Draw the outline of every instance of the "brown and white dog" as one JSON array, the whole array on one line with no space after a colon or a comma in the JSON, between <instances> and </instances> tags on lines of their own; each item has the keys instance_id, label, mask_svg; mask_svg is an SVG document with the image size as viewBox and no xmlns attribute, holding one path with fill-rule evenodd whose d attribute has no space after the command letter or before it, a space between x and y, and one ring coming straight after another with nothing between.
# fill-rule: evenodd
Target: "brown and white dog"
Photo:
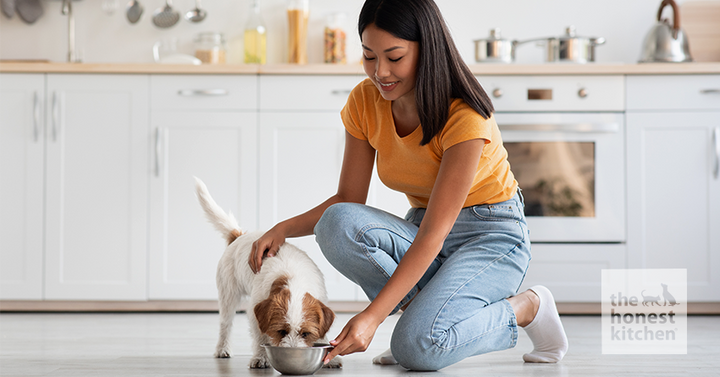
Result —
<instances>
[{"instance_id":1,"label":"brown and white dog","mask_svg":"<svg viewBox=\"0 0 720 377\"><path fill-rule=\"evenodd\" d=\"M336 316L325 304L327 297L323 274L305 252L288 243L281 246L275 257L265 259L259 272L254 275L248 263L253 242L261 236L264 232L243 233L232 214L226 214L213 200L202 181L195 177L197 197L209 221L226 238L228 245L218 264L216 279L219 296L220 334L214 357L223 358L231 357L230 339L234 315L242 297L248 297L250 305L247 313L252 340L253 356L249 364L250 368L267 368L269 364L263 344L290 347L308 347L317 342L327 343L326 335ZM341 367L340 357L325 366L332 367Z\"/></svg>"}]
</instances>

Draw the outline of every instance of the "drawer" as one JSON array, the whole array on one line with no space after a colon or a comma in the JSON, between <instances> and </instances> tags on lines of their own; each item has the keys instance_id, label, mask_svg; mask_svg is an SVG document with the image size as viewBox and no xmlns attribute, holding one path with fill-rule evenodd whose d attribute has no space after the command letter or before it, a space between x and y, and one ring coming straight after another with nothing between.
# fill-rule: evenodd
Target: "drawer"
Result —
<instances>
[{"instance_id":1,"label":"drawer","mask_svg":"<svg viewBox=\"0 0 720 377\"><path fill-rule=\"evenodd\" d=\"M647 76L627 76L627 110L698 110L705 109L709 110L720 109L720 75L651 75Z\"/></svg>"},{"instance_id":2,"label":"drawer","mask_svg":"<svg viewBox=\"0 0 720 377\"><path fill-rule=\"evenodd\" d=\"M151 110L257 110L257 75L151 75Z\"/></svg>"},{"instance_id":3,"label":"drawer","mask_svg":"<svg viewBox=\"0 0 720 377\"><path fill-rule=\"evenodd\" d=\"M500 112L507 111L529 111L533 112L552 111L623 111L625 103L624 98L624 76L477 76L478 80L490 97L496 110Z\"/></svg>"},{"instance_id":4,"label":"drawer","mask_svg":"<svg viewBox=\"0 0 720 377\"><path fill-rule=\"evenodd\" d=\"M309 75L305 76L285 75L260 76L260 110L271 110L304 111L308 110L321 111L339 111L343 108L352 89L367 77L362 75L335 75L329 76Z\"/></svg>"}]
</instances>

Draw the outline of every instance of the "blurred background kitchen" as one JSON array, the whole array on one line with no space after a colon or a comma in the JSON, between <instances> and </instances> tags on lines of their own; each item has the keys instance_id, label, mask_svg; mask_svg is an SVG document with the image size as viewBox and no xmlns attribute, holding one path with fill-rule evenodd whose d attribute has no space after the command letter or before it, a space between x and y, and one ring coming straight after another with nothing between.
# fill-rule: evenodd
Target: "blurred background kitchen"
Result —
<instances>
[{"instance_id":1,"label":"blurred background kitchen","mask_svg":"<svg viewBox=\"0 0 720 377\"><path fill-rule=\"evenodd\" d=\"M605 44L597 47L595 59L596 63L634 63L638 61L644 36L656 21L659 0L612 0L602 1L552 0L543 1L525 0L492 1L488 0L436 0L449 25L461 54L468 63L475 63L474 40L488 37L491 28L501 28L503 38L522 40L564 35L566 26L574 25L578 36L606 38ZM243 34L253 7L253 0L203 0L197 7L205 11L205 18L198 23L185 20L185 14L196 8L196 0L173 0L170 5L181 17L172 27L160 28L153 23L153 13L166 7L166 0L137 0L144 10L136 24L128 20L130 0L80 0L71 2L75 21L77 57L86 63L150 63L154 61L152 50L156 42L175 39L179 53L194 54L197 45L194 41L201 32L221 33L226 42L228 64L243 63ZM68 42L68 18L61 13L63 0L3 0L3 4L18 3L31 8L24 16L35 22L29 24L18 11L12 18L0 14L0 60L33 59L60 62L67 60ZM307 59L310 64L323 62L324 31L332 15L341 14L345 17L337 20L347 33L347 63L359 64L361 53L359 38L356 31L356 22L363 0L309 0ZM267 34L266 62L270 64L286 63L288 59L288 4L286 0L259 0L259 9ZM693 1L678 0L683 26L690 38L691 45L701 43L699 33L718 32L696 24L707 21L708 15L695 11L699 4L720 4L718 0ZM530 43L517 47L516 63L523 64L545 63L545 50ZM694 52L695 61L704 61L703 56ZM673 17L669 6L664 15ZM33 11L33 6L42 9Z\"/></svg>"}]
</instances>

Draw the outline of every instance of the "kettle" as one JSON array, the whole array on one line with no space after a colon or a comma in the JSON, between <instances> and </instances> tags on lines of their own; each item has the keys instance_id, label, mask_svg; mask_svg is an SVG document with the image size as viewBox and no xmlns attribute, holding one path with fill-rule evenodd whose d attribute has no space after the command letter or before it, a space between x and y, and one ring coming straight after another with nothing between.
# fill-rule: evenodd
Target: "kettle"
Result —
<instances>
[{"instance_id":1,"label":"kettle","mask_svg":"<svg viewBox=\"0 0 720 377\"><path fill-rule=\"evenodd\" d=\"M680 28L678 7L674 0L663 0L658 11L657 19L658 21L651 29L646 36L643 43L643 48L639 62L641 63L654 62L692 62L692 58L690 54L687 36ZM663 8L668 5L672 6L673 13L673 23L671 26L667 19L661 19Z\"/></svg>"}]
</instances>

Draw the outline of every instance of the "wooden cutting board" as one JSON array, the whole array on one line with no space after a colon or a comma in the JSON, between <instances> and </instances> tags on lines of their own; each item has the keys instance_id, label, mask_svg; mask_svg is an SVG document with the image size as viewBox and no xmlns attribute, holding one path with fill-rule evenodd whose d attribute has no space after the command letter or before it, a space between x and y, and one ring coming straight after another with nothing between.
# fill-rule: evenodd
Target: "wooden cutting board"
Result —
<instances>
[{"instance_id":1,"label":"wooden cutting board","mask_svg":"<svg viewBox=\"0 0 720 377\"><path fill-rule=\"evenodd\" d=\"M685 1L680 7L680 26L688 36L690 52L695 62L720 62L720 1L701 1Z\"/></svg>"}]
</instances>

